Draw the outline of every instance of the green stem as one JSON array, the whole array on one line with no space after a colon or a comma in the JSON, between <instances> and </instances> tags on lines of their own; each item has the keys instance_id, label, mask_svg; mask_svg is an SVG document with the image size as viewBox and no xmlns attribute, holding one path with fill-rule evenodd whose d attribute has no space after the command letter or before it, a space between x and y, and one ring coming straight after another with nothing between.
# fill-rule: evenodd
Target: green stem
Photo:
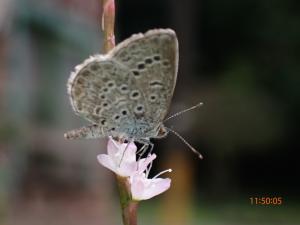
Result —
<instances>
[{"instance_id":1,"label":"green stem","mask_svg":"<svg viewBox=\"0 0 300 225\"><path fill-rule=\"evenodd\" d=\"M132 199L130 190L130 186L128 182L128 178L121 177L117 175L117 180L120 198L121 207L122 211L122 215L123 223L125 225L137 225L137 214L138 202L133 200Z\"/></svg>"}]
</instances>

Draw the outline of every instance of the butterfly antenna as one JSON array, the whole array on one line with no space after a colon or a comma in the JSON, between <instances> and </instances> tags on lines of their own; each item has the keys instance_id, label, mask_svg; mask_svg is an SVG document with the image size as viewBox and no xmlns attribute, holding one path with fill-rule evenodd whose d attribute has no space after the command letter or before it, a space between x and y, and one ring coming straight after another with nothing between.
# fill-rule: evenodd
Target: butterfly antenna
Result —
<instances>
[{"instance_id":1,"label":"butterfly antenna","mask_svg":"<svg viewBox=\"0 0 300 225\"><path fill-rule=\"evenodd\" d=\"M166 127L166 129L174 134L188 146L192 152L196 154L200 159L203 159L203 157L201 153L199 152L192 146L178 133L170 128Z\"/></svg>"},{"instance_id":2,"label":"butterfly antenna","mask_svg":"<svg viewBox=\"0 0 300 225\"><path fill-rule=\"evenodd\" d=\"M203 105L203 102L201 102L191 107L176 113L165 119L164 122L170 119L178 116L184 113L195 109Z\"/></svg>"}]
</instances>

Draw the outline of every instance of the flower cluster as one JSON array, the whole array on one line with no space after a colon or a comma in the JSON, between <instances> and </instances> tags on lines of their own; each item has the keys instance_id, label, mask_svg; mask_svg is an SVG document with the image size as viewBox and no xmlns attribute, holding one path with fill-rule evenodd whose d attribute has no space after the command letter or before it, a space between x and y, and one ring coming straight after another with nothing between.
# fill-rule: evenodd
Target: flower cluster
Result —
<instances>
[{"instance_id":1,"label":"flower cluster","mask_svg":"<svg viewBox=\"0 0 300 225\"><path fill-rule=\"evenodd\" d=\"M171 172L171 169L162 172L150 179L148 177L152 162L156 158L156 154L149 154L146 158L136 159L137 148L133 142L129 143L124 143L122 144L115 142L110 136L107 147L108 154L101 154L97 157L100 164L109 169L118 175L118 176L125 177L129 183L132 199L137 201L149 199L169 189L171 182L171 178L158 178L158 176L165 172Z\"/></svg>"}]
</instances>

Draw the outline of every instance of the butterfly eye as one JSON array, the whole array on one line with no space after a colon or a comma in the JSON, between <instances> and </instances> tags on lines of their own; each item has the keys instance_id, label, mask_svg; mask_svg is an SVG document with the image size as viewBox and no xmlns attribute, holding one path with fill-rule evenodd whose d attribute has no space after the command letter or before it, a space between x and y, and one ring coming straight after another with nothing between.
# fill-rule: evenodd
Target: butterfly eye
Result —
<instances>
[{"instance_id":1,"label":"butterfly eye","mask_svg":"<svg viewBox=\"0 0 300 225\"><path fill-rule=\"evenodd\" d=\"M162 138L166 136L168 134L168 130L163 126L160 126L158 130L158 135L157 136L158 138Z\"/></svg>"}]
</instances>

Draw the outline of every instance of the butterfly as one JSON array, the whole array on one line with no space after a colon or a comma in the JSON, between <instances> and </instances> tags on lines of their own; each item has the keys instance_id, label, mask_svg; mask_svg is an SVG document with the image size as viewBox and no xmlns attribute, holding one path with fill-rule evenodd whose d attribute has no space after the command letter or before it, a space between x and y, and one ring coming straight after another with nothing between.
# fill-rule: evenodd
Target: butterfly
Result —
<instances>
[{"instance_id":1,"label":"butterfly","mask_svg":"<svg viewBox=\"0 0 300 225\"><path fill-rule=\"evenodd\" d=\"M110 136L123 140L134 141L141 143L149 143L150 138L161 138L166 136L168 132L163 122L168 112L176 83L179 56L178 49L178 42L175 31L168 29L153 29L143 34L141 33L134 35L120 43L106 54L92 56L81 64L75 67L75 71L71 73L67 86L69 96L72 107L76 114L91 122L91 125L70 131L64 134L66 139L81 139L98 138Z\"/></svg>"}]
</instances>

